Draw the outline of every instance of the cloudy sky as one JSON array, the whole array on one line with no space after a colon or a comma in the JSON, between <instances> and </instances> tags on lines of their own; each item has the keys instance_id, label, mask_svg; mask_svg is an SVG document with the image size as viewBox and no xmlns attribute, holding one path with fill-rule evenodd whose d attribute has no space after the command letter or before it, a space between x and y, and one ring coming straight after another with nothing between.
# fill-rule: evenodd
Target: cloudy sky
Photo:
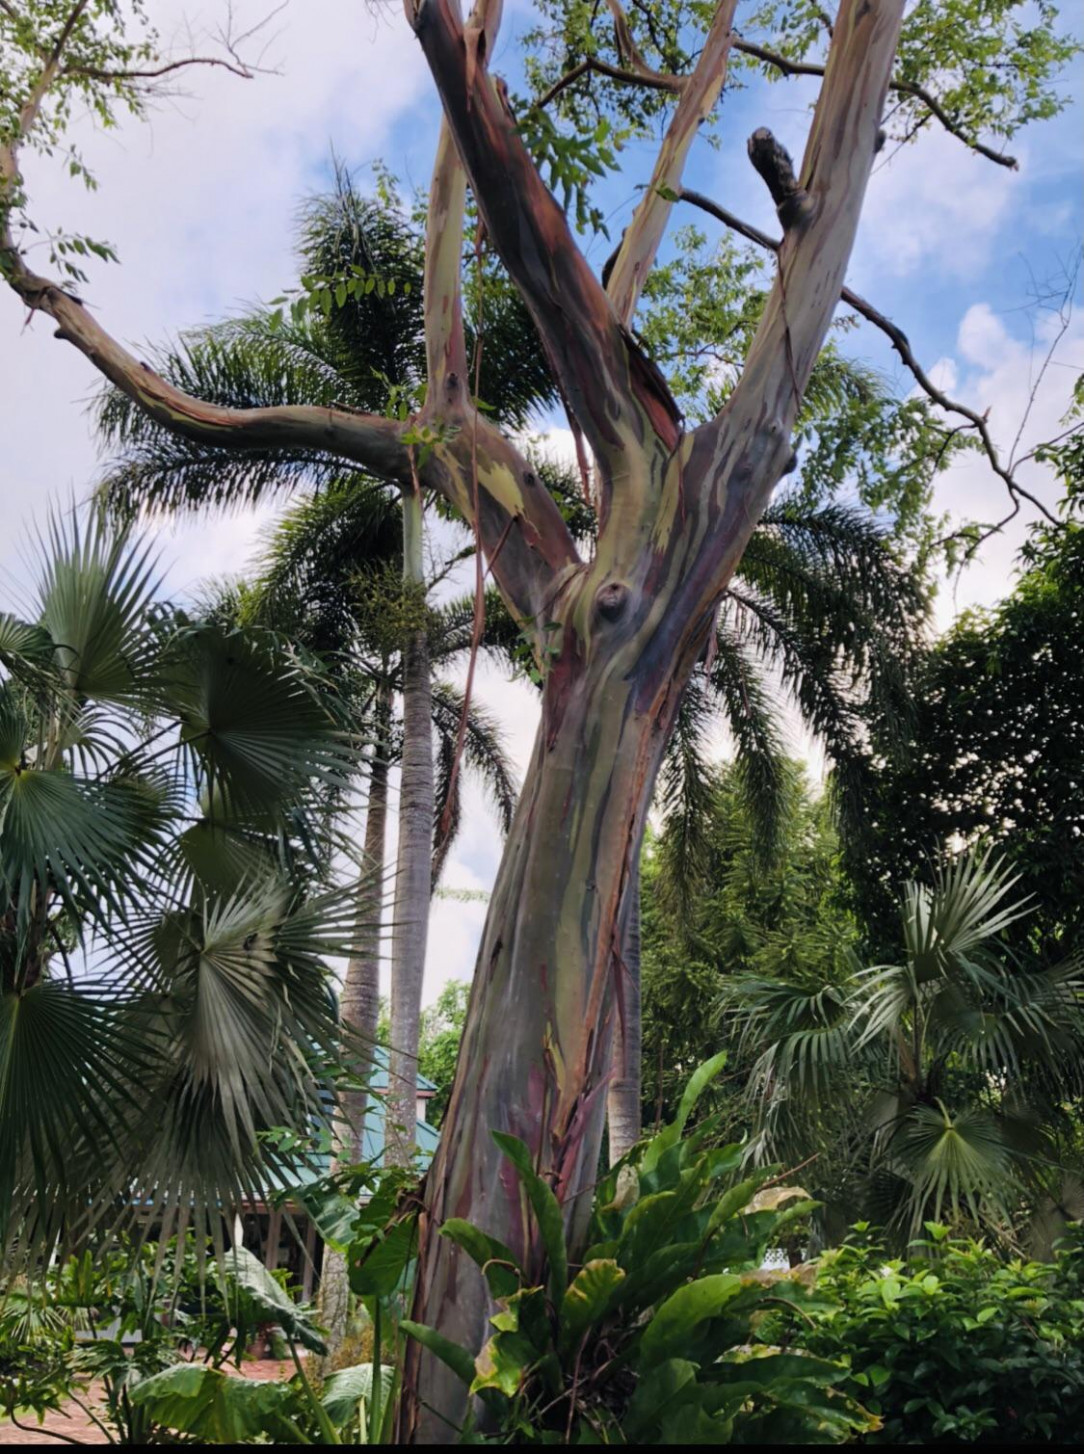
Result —
<instances>
[{"instance_id":1,"label":"cloudy sky","mask_svg":"<svg viewBox=\"0 0 1084 1454\"><path fill-rule=\"evenodd\" d=\"M364 181L370 163L382 159L409 186L427 184L439 113L421 56L397 5L369 6L362 0L288 0L269 25L266 63L278 72L246 82L220 71L189 72L182 95L157 103L149 121L102 133L81 117L77 139L101 189L86 194L55 166L28 162L29 188L37 220L112 241L122 265L96 266L84 294L105 326L135 349L277 294L293 279L291 226L298 200L326 183L332 147ZM1032 127L1012 142L1020 171L992 166L941 133L884 161L873 176L848 281L904 326L919 357L946 389L989 415L996 441L1018 455L1057 432L1075 375L1084 367L1084 309L1073 314L1046 369L1042 365L1061 326L1057 314L1035 303L1071 269L1084 235L1079 65L1063 82L1075 104L1057 121ZM48 319L27 323L12 294L0 291L0 598L20 598L33 574L29 551L34 525L91 489L99 462L84 408L98 381L78 353L53 339ZM756 125L767 125L798 155L802 150L813 92L803 81L741 91L724 102L721 149L700 149L689 182L767 230L773 226L770 202L744 157L745 138ZM160 532L170 592L184 596L203 578L243 571L275 512L198 519ZM486 905L447 897L434 906L426 998L449 976L469 977ZM472 796L444 882L453 890L486 891L500 854L495 822L480 796ZM940 623L968 605L993 602L1009 587L1021 529L989 541L978 564L941 591ZM225 16L226 0L148 0L147 9L166 43L203 50ZM977 460L949 471L939 482L938 503L955 516L994 518L1004 507L998 481ZM480 670L478 696L498 710L521 771L534 733L533 693ZM638 149L612 191L611 234L619 236L651 163ZM494 69L515 70L515 37L531 20L528 2L511 3ZM862 335L854 347L909 387L882 338ZM236 31L268 13L269 0L235 0ZM1036 466L1023 465L1020 477L1048 501L1054 485Z\"/></svg>"}]
</instances>

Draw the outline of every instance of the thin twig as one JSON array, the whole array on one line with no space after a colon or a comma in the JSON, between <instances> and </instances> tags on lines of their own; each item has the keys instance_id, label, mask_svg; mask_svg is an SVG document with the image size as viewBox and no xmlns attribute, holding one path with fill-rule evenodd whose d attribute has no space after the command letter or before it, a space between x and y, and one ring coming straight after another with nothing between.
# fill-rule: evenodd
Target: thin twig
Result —
<instances>
[{"instance_id":1,"label":"thin twig","mask_svg":"<svg viewBox=\"0 0 1084 1454\"><path fill-rule=\"evenodd\" d=\"M933 383L916 358L907 337L901 329L866 300L845 286L840 293L841 299L887 336L903 362L927 397L945 412L957 414L967 421L966 427L977 431L991 469L1002 479L1016 507L995 529L999 529L1017 514L1021 500L1026 500L1053 525L1060 526L1061 522L1036 496L1022 486L1012 473L1012 465L1003 463L990 434L986 416L949 397ZM680 199L700 208L734 231L767 250L778 253L782 243L727 211L699 192L682 188Z\"/></svg>"},{"instance_id":2,"label":"thin twig","mask_svg":"<svg viewBox=\"0 0 1084 1454\"><path fill-rule=\"evenodd\" d=\"M995 151L974 138L968 136L943 108L933 95L922 87L912 82L892 80L889 84L892 91L918 100L949 133L955 136L971 149L998 165L1017 170L1019 165L1014 157ZM786 76L824 77L826 67L815 63L794 61L772 50L736 37L733 42L734 49L772 66Z\"/></svg>"}]
</instances>

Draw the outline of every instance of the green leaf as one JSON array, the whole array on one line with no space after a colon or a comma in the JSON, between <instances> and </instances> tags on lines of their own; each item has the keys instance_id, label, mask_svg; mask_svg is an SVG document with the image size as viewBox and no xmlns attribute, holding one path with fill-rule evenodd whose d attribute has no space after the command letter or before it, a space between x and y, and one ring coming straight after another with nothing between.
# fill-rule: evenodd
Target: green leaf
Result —
<instances>
[{"instance_id":1,"label":"green leaf","mask_svg":"<svg viewBox=\"0 0 1084 1454\"><path fill-rule=\"evenodd\" d=\"M235 1246L225 1257L226 1283L231 1283L241 1295L250 1317L254 1314L257 1321L277 1324L289 1339L318 1354L327 1353L327 1345L312 1319L272 1276L259 1259L242 1246Z\"/></svg>"},{"instance_id":2,"label":"green leaf","mask_svg":"<svg viewBox=\"0 0 1084 1454\"><path fill-rule=\"evenodd\" d=\"M400 1323L401 1330L416 1340L443 1362L468 1386L473 1383L476 1371L474 1358L466 1349L452 1342L434 1329L405 1318Z\"/></svg>"},{"instance_id":3,"label":"green leaf","mask_svg":"<svg viewBox=\"0 0 1084 1454\"><path fill-rule=\"evenodd\" d=\"M700 1096L714 1077L720 1073L727 1061L727 1052L720 1052L703 1063L691 1076L682 1097L675 1120L649 1142L641 1162L641 1170L645 1173L653 1170L664 1152L676 1144L680 1139L686 1123Z\"/></svg>"},{"instance_id":4,"label":"green leaf","mask_svg":"<svg viewBox=\"0 0 1084 1454\"><path fill-rule=\"evenodd\" d=\"M562 1336L568 1345L574 1346L591 1326L600 1322L608 1309L614 1292L626 1277L625 1271L613 1259L597 1259L588 1262L581 1268L566 1290L560 1306L560 1320Z\"/></svg>"},{"instance_id":5,"label":"green leaf","mask_svg":"<svg viewBox=\"0 0 1084 1454\"><path fill-rule=\"evenodd\" d=\"M330 1376L323 1385L321 1401L334 1425L341 1430L357 1417L360 1404L371 1404L373 1388L373 1363L365 1363L341 1369ZM395 1374L394 1367L382 1364L380 1374L380 1406L386 1408Z\"/></svg>"},{"instance_id":6,"label":"green leaf","mask_svg":"<svg viewBox=\"0 0 1084 1454\"><path fill-rule=\"evenodd\" d=\"M560 1206L552 1190L536 1173L526 1144L516 1137L505 1133L494 1131L491 1136L517 1170L535 1215L549 1263L551 1297L556 1305L560 1303L568 1283L568 1264L563 1219Z\"/></svg>"},{"instance_id":7,"label":"green leaf","mask_svg":"<svg viewBox=\"0 0 1084 1454\"><path fill-rule=\"evenodd\" d=\"M295 1392L282 1383L233 1377L204 1365L184 1363L136 1382L127 1395L157 1423L205 1443L234 1444L253 1442L269 1435L277 1441L296 1442L298 1431L292 1420L298 1411Z\"/></svg>"},{"instance_id":8,"label":"green leaf","mask_svg":"<svg viewBox=\"0 0 1084 1454\"><path fill-rule=\"evenodd\" d=\"M646 1328L641 1341L641 1356L648 1365L686 1350L694 1332L701 1323L720 1314L728 1302L742 1291L742 1278L733 1274L722 1273L704 1277L678 1290L662 1304Z\"/></svg>"},{"instance_id":9,"label":"green leaf","mask_svg":"<svg viewBox=\"0 0 1084 1454\"><path fill-rule=\"evenodd\" d=\"M417 1222L411 1217L394 1222L381 1239L358 1253L352 1248L349 1269L350 1288L356 1295L366 1297L389 1297L400 1285L415 1253Z\"/></svg>"},{"instance_id":10,"label":"green leaf","mask_svg":"<svg viewBox=\"0 0 1084 1454\"><path fill-rule=\"evenodd\" d=\"M463 1248L482 1270L493 1296L497 1299L513 1295L522 1285L523 1274L513 1254L504 1244L463 1219L449 1218L441 1226L441 1235Z\"/></svg>"}]
</instances>

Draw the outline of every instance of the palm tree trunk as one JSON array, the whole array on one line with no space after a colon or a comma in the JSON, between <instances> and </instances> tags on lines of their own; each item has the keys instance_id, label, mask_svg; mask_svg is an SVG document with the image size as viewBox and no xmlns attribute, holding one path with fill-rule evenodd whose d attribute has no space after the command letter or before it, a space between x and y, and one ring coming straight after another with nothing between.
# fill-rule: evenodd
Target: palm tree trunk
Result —
<instances>
[{"instance_id":1,"label":"palm tree trunk","mask_svg":"<svg viewBox=\"0 0 1084 1454\"><path fill-rule=\"evenodd\" d=\"M371 765L355 939L357 953L349 959L340 1002L340 1020L345 1042L344 1066L361 1084L342 1095L340 1131L331 1170L335 1175L363 1158L363 1134L379 1013L379 971L381 922L388 795L391 694L387 687L379 687L375 705L375 740ZM343 1254L327 1247L320 1279L319 1317L327 1335L328 1352L322 1365L330 1372L331 1362L346 1336L349 1310L349 1287L346 1261Z\"/></svg>"},{"instance_id":2,"label":"palm tree trunk","mask_svg":"<svg viewBox=\"0 0 1084 1454\"><path fill-rule=\"evenodd\" d=\"M616 1164L641 1137L641 1063L642 1041L641 984L640 870L638 861L630 872L628 916L623 937L620 988L622 1012L615 1025L610 1085L607 1094L608 1146L610 1165Z\"/></svg>"},{"instance_id":3,"label":"palm tree trunk","mask_svg":"<svg viewBox=\"0 0 1084 1454\"><path fill-rule=\"evenodd\" d=\"M385 1160L388 1165L409 1165L413 1157L416 1139L417 1057L431 887L431 866L434 808L431 686L427 631L424 616L424 572L421 492L403 491L403 564L405 596L419 608L420 622L409 629L403 648L404 735L402 757L398 852L393 931L389 1083L386 1113Z\"/></svg>"}]
</instances>

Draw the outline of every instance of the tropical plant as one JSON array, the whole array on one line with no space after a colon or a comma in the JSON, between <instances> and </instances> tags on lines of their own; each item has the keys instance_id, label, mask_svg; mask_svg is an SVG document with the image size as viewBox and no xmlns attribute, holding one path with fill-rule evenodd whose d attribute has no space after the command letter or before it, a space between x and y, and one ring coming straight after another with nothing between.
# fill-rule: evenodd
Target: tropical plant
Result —
<instances>
[{"instance_id":1,"label":"tropical plant","mask_svg":"<svg viewBox=\"0 0 1084 1454\"><path fill-rule=\"evenodd\" d=\"M801 402L840 298L870 173L888 134L905 143L935 124L995 163L1012 161L998 149L1024 123L1062 108L1054 75L1079 48L1044 4L1038 25L1021 0L931 0L905 13L904 0L844 0L827 27L817 6L762 7L738 36L732 0L713 5L597 6L570 0L558 9L560 43L542 56L544 66L572 66L536 97L514 101L491 72L502 6L480 0L466 19L449 0L417 0L405 9L442 102L424 245L425 394L393 414L342 407L338 399L225 408L178 389L118 343L64 281L35 273L23 244L30 208L20 157L27 148L54 149L85 101L102 122L145 105L147 80L164 73L154 36L126 28L119 0L34 0L1 11L3 100L0 104L0 272L17 297L161 426L187 438L233 451L309 450L325 464L350 460L418 497L438 497L470 523L510 611L529 638L544 685L539 739L489 908L457 1078L426 1192L427 1225L484 1208L488 1230L526 1255L522 1199L487 1132L523 1133L540 1172L558 1188L571 1227L579 1191L592 1178L601 1141L622 945L641 840L662 756L685 685L709 637L714 611L778 482L792 463ZM783 237L762 239L775 256L776 277L734 386L720 411L693 428L632 325L684 183L685 166L700 126L717 116L732 54L749 79L801 71L820 80L804 158L798 168L766 128L755 131L749 155L768 186ZM585 492L600 523L596 549L582 554L517 441L478 408L463 325L463 228L468 180L484 227L476 246L497 255L538 332L541 358L581 443ZM464 1342L477 1341L489 1312L486 1285L454 1242L430 1235L420 1245L416 1316ZM573 233L605 225L595 182L617 166L623 143L644 133L649 104L665 133L622 238L598 276ZM438 1438L442 1420L459 1423L467 1394L440 1363L412 1345L404 1373L403 1437ZM920 386L978 443L1019 507L1022 486L997 453L984 415L933 388L899 327L847 289L847 305L889 337ZM370 272L320 281L320 300L380 289Z\"/></svg>"},{"instance_id":2,"label":"tropical plant","mask_svg":"<svg viewBox=\"0 0 1084 1454\"><path fill-rule=\"evenodd\" d=\"M695 888L687 896L674 891L670 833L681 832L681 818L647 838L642 862L643 884L644 1115L658 1124L673 1114L692 1066L724 1046L730 1051L730 1069L704 1096L715 1111L728 1104L727 1135L743 1135L749 1115L741 1090L762 1045L741 1051L728 1019L719 1014L719 994L728 981L746 976L764 979L845 978L851 968L848 951L857 948L858 930L847 902L847 886L839 862L839 830L828 793L813 794L803 766L785 757L781 762L773 852L766 859L762 819L752 808L740 763L709 771L701 786L707 820L697 858ZM818 1196L822 1195L825 1156L810 1171Z\"/></svg>"},{"instance_id":3,"label":"tropical plant","mask_svg":"<svg viewBox=\"0 0 1084 1454\"><path fill-rule=\"evenodd\" d=\"M934 874L932 886L909 884L901 906L904 960L832 978L816 972L790 979L742 977L725 988L726 1006L747 1053L756 1055L747 1095L757 1123L752 1153L762 1159L817 1152L827 1124L858 1175L850 1190L857 1204L906 1244L930 1218L969 1222L1010 1240L1021 1199L1057 1176L1054 1135L1079 1101L1084 1040L1084 980L1076 959L1047 970L1018 963L1001 940L1002 932L1028 909L1010 896L1016 878L987 855L968 853Z\"/></svg>"},{"instance_id":4,"label":"tropical plant","mask_svg":"<svg viewBox=\"0 0 1084 1454\"><path fill-rule=\"evenodd\" d=\"M879 1417L880 1427L863 1433L860 1442L872 1444L1056 1444L1064 1441L1084 1413L1084 1303L1081 1299L1082 1244L1078 1225L1049 1262L1009 1261L981 1242L951 1238L947 1226L932 1222L904 1257L893 1256L866 1225L860 1226L838 1250L823 1255L816 1268L815 1285L820 1297L807 1319L788 1318L787 1335L819 1357L846 1362L851 1374L840 1385Z\"/></svg>"},{"instance_id":5,"label":"tropical plant","mask_svg":"<svg viewBox=\"0 0 1084 1454\"><path fill-rule=\"evenodd\" d=\"M515 790L493 725L475 704L461 728L465 704L452 687L429 676L473 644L473 607L456 602L436 612L427 606L420 498L334 456L316 457L307 449L234 452L192 443L151 422L116 389L103 396L99 416L104 439L117 450L100 488L112 511L232 506L301 488L320 491L294 510L274 535L263 578L246 597L246 609L351 670L371 704L378 743L370 764L362 917L373 925L384 883L383 847L388 765L394 759L401 767L397 869L392 914L392 1009L388 1155L405 1162L413 1155L418 1029L429 895L458 821L458 758L481 771L507 828ZM375 197L364 196L339 164L333 190L306 205L298 234L303 278L288 310L276 305L189 335L154 360L165 378L224 405L341 404L404 418L417 407L426 374L422 306L422 236L387 174L380 172ZM485 346L478 383L495 416L515 426L553 399L553 383L539 361L537 338L522 303L492 259L475 270L474 287L484 295ZM379 945L373 933L347 970L342 997L343 1017L363 1045L375 1032ZM356 1142L364 1113L364 1091L357 1091L345 1104ZM402 730L391 758L392 697L402 700ZM431 725L436 729L437 783L433 779ZM365 1081L364 1053L355 1075ZM436 823L435 859L428 855Z\"/></svg>"},{"instance_id":6,"label":"tropical plant","mask_svg":"<svg viewBox=\"0 0 1084 1454\"><path fill-rule=\"evenodd\" d=\"M298 1348L321 1352L325 1345L309 1311L295 1300L283 1274L271 1274L249 1251L237 1245L222 1255L209 1279L205 1263L211 1249L199 1250L191 1235L185 1241L106 1251L99 1247L50 1270L43 1279L5 1299L0 1318L0 1409L22 1430L27 1414L73 1405L113 1443L132 1445L175 1443L178 1433L205 1443L263 1442L268 1436L290 1443L368 1442L372 1366L345 1368L315 1393ZM260 1334L271 1326L289 1350L296 1370L291 1380L271 1382L236 1376ZM170 1287L161 1275L161 1264L168 1261L177 1268ZM379 1376L390 1387L390 1367Z\"/></svg>"},{"instance_id":7,"label":"tropical plant","mask_svg":"<svg viewBox=\"0 0 1084 1454\"><path fill-rule=\"evenodd\" d=\"M354 772L357 748L337 716L337 699L326 678L268 632L233 630L191 617L157 599L153 559L130 531L73 516L47 533L35 607L26 618L0 615L0 1078L0 1234L11 1259L78 1240L97 1222L190 1225L221 1242L220 1214L247 1195L260 1196L276 1156L256 1141L261 1127L326 1121L323 1062L336 1040L326 958L350 946L356 912L352 886L336 887L330 868L337 842L324 808Z\"/></svg>"},{"instance_id":8,"label":"tropical plant","mask_svg":"<svg viewBox=\"0 0 1084 1454\"><path fill-rule=\"evenodd\" d=\"M765 1252L787 1226L811 1208L802 1189L779 1187L766 1170L735 1181L743 1157L740 1143L719 1147L717 1118L706 1118L691 1135L684 1130L700 1093L726 1061L719 1055L692 1075L674 1121L630 1153L595 1188L582 1261L568 1248L559 1204L551 1187L536 1173L526 1144L511 1135L494 1133L523 1197L535 1254L527 1267L504 1244L467 1220L449 1218L440 1230L480 1266L497 1307L489 1340L480 1351L452 1344L435 1330L406 1320L402 1329L445 1362L481 1401L480 1432L501 1443L693 1444L841 1442L877 1424L858 1403L838 1393L845 1366L768 1344L757 1333L766 1312L781 1302L806 1303L806 1289L796 1280L780 1281L761 1272ZM467 1442L477 1441L470 1420L458 1433Z\"/></svg>"}]
</instances>

